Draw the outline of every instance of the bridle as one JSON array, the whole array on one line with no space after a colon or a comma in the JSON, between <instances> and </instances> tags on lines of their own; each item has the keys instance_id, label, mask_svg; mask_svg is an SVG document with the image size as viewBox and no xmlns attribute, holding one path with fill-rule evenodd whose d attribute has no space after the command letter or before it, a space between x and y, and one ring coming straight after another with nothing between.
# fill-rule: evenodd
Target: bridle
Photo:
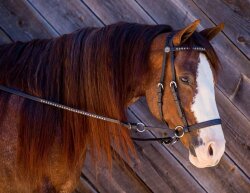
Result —
<instances>
[{"instance_id":1,"label":"bridle","mask_svg":"<svg viewBox=\"0 0 250 193\"><path fill-rule=\"evenodd\" d=\"M192 132L193 130L205 128L210 126L217 125L221 124L221 119L214 119L198 123L192 125L188 125L188 122L185 115L184 111L182 107L181 102L179 95L178 90L176 79L176 75L174 61L174 52L177 51L195 50L198 51L205 51L204 47L197 46L187 47L189 46L183 47L174 47L173 42L173 38L176 32L172 32L167 36L162 65L162 70L160 80L158 84L157 83L158 91L157 90L158 98L158 104L159 114L162 121L163 122L167 125L168 125L164 118L163 113L163 105L164 85L164 81L166 68L167 60L167 53L171 54L170 55L171 73L172 78L169 84L176 106L180 118L181 118L183 126L179 125L174 128L174 137L172 137L172 142L170 143L174 143L184 136L185 133Z\"/></svg>"},{"instance_id":2,"label":"bridle","mask_svg":"<svg viewBox=\"0 0 250 193\"><path fill-rule=\"evenodd\" d=\"M176 126L174 130L170 128L171 132L167 137L159 138L132 138L133 140L142 141L159 141L166 144L172 144L174 143L184 136L185 133L191 132L194 130L205 128L210 126L222 124L220 119L213 119L208 121L197 123L189 126L186 117L182 107L178 92L177 86L175 69L174 62L174 51L193 50L201 51L205 51L205 48L201 47L174 47L172 41L174 34L174 32L167 37L166 44L164 51L162 66L162 71L160 81L157 86L158 88L157 95L158 93L158 105L160 117L162 121L166 123L166 127L161 127L145 126L145 124L141 122L135 123L125 122L115 119L99 115L74 108L61 104L44 99L34 96L30 95L18 90L1 85L0 86L0 90L22 97L27 99L48 105L61 109L65 110L79 114L93 118L98 119L109 122L118 124L129 129L130 130L134 130L141 133L147 130L159 129L168 129L168 125L164 119L162 107L163 107L163 100L162 100L164 93L164 84L165 72L167 60L167 54L170 54L171 65L172 81L170 82L170 86L179 115L182 120L183 125Z\"/></svg>"}]
</instances>

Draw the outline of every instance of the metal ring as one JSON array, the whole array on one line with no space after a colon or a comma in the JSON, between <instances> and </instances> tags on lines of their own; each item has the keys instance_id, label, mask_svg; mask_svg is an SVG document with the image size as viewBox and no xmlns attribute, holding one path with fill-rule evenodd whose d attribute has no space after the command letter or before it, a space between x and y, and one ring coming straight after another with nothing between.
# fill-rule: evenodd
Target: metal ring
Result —
<instances>
[{"instance_id":1,"label":"metal ring","mask_svg":"<svg viewBox=\"0 0 250 193\"><path fill-rule=\"evenodd\" d=\"M181 128L182 132L181 135L178 135L176 131L175 133L175 137L178 138L182 138L183 137L185 132L184 131L184 127L182 126L176 126L174 130L177 131L178 131L178 128Z\"/></svg>"},{"instance_id":2,"label":"metal ring","mask_svg":"<svg viewBox=\"0 0 250 193\"><path fill-rule=\"evenodd\" d=\"M177 83L175 81L171 81L170 83L170 87L172 87L173 84L177 89Z\"/></svg>"},{"instance_id":3,"label":"metal ring","mask_svg":"<svg viewBox=\"0 0 250 193\"><path fill-rule=\"evenodd\" d=\"M144 129L140 130L139 127L137 127L137 131L141 133L145 131L146 129L145 130L145 125L144 124L140 122L141 123L137 123L137 126L141 125L143 128Z\"/></svg>"},{"instance_id":4,"label":"metal ring","mask_svg":"<svg viewBox=\"0 0 250 193\"><path fill-rule=\"evenodd\" d=\"M162 83L158 83L157 86L162 88L164 91L164 87Z\"/></svg>"}]
</instances>

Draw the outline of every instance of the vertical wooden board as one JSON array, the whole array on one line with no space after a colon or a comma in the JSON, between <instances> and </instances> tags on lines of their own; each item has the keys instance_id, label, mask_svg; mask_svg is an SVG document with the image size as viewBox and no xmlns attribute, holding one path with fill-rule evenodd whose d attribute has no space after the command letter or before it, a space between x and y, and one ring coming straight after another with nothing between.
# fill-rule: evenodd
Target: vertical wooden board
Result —
<instances>
[{"instance_id":1,"label":"vertical wooden board","mask_svg":"<svg viewBox=\"0 0 250 193\"><path fill-rule=\"evenodd\" d=\"M246 16L250 9L250 2L246 1L240 1L239 0L238 5L230 1L212 0L214 1L204 0L193 0L196 4L213 22L217 24L221 22L225 22L225 29L223 30L229 39L250 59L250 25L249 21L250 17ZM245 9L241 10L239 4L244 4Z\"/></svg>"},{"instance_id":2,"label":"vertical wooden board","mask_svg":"<svg viewBox=\"0 0 250 193\"><path fill-rule=\"evenodd\" d=\"M52 0L44 2L43 0L29 0L29 1L35 8L60 34L69 33L78 29L85 27L99 27L104 25L101 22L80 0L69 1L67 0Z\"/></svg>"},{"instance_id":3,"label":"vertical wooden board","mask_svg":"<svg viewBox=\"0 0 250 193\"><path fill-rule=\"evenodd\" d=\"M249 188L249 178L232 162L228 156L223 156L223 157L219 165L213 168L202 169L198 169L193 166L187 159L187 151L179 144L172 146L167 146L167 150L171 152L187 170L191 172L191 173L208 192L246 192ZM155 118L152 118L151 114L145 109L145 105L144 100L135 104L135 106L131 107L132 109L140 118L143 117L141 120L147 125L154 125L159 123ZM245 163L245 167L249 165L249 163ZM228 187L228 181L232 185ZM246 159L244 161L248 162ZM242 159L242 154L241 157ZM241 160L236 160L239 161Z\"/></svg>"},{"instance_id":4,"label":"vertical wooden board","mask_svg":"<svg viewBox=\"0 0 250 193\"><path fill-rule=\"evenodd\" d=\"M122 1L104 0L106 1L98 0L83 0L86 4L105 24L109 24L121 21L143 23L154 24L154 22L135 1Z\"/></svg>"},{"instance_id":5,"label":"vertical wooden board","mask_svg":"<svg viewBox=\"0 0 250 193\"><path fill-rule=\"evenodd\" d=\"M177 192L182 193L180 192L186 193L187 189L191 192L206 192L203 188L193 177L178 161L169 151L165 151L165 149L160 143L156 142L139 142L135 141L136 148L141 162L138 167L133 167L138 174L145 182L145 183L149 185L153 192ZM152 134L148 132L143 133L137 133L136 137L145 138L153 138ZM130 121L136 122L140 122L134 114L129 110L128 112ZM152 173L148 168L153 168L154 173ZM162 185L162 187L167 186L168 189L164 188L159 189ZM143 165L149 163L149 167ZM161 178L161 180L157 179L157 175Z\"/></svg>"},{"instance_id":6,"label":"vertical wooden board","mask_svg":"<svg viewBox=\"0 0 250 193\"><path fill-rule=\"evenodd\" d=\"M25 41L36 38L48 38L52 36L56 36L57 34L56 33L41 17L25 0L21 0L17 1L13 0L9 0L7 1L0 1L0 24L2 29L15 41L19 40L21 41Z\"/></svg>"},{"instance_id":7,"label":"vertical wooden board","mask_svg":"<svg viewBox=\"0 0 250 193\"><path fill-rule=\"evenodd\" d=\"M186 25L197 19L201 19L201 24L198 29L213 27L214 25L212 21L199 9L193 1L187 1L179 0L171 1L157 0L153 2L157 7L152 7L152 1L148 0L137 0L140 5L159 23L164 23L173 25L174 28L182 28ZM241 73L245 74L246 76L250 77L250 63L248 59L239 51L237 47L229 41L225 35L219 34L215 39L211 41L219 57L222 62L221 76L219 80L219 83L227 95L229 96L233 94L238 82ZM230 82L230 84L227 83Z\"/></svg>"}]
</instances>

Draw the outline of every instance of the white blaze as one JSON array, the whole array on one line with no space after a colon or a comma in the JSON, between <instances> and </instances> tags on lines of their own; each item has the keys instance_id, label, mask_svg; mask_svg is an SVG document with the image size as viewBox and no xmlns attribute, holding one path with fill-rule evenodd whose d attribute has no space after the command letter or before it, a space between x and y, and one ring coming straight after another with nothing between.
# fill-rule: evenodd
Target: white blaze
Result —
<instances>
[{"instance_id":1,"label":"white blaze","mask_svg":"<svg viewBox=\"0 0 250 193\"><path fill-rule=\"evenodd\" d=\"M210 120L220 118L217 107L215 99L214 82L213 74L208 61L205 55L201 53L199 56L200 61L198 65L196 82L197 80L197 93L194 98L193 103L191 109L195 116L198 123L201 122ZM190 154L190 161L198 167L205 167L215 165L221 157L224 152L225 148L225 141L221 125L216 125L205 128L199 130L199 137L203 140L204 144L196 148L195 149L197 155L197 159ZM208 146L211 145L214 150L212 158L208 151Z\"/></svg>"},{"instance_id":2,"label":"white blaze","mask_svg":"<svg viewBox=\"0 0 250 193\"><path fill-rule=\"evenodd\" d=\"M214 80L211 68L209 63L205 55L204 54L200 54L199 58L200 60L197 71L197 77L196 82L197 80L197 94L194 99L194 102L192 106L192 110L194 113L196 117L198 122L206 121L211 119L220 118L215 100L214 84Z\"/></svg>"}]
</instances>

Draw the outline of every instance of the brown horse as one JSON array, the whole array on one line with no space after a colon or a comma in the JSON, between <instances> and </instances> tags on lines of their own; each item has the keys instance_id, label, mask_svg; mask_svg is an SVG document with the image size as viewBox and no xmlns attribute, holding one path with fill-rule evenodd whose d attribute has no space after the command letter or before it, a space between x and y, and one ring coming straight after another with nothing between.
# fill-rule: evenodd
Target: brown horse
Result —
<instances>
[{"instance_id":1,"label":"brown horse","mask_svg":"<svg viewBox=\"0 0 250 193\"><path fill-rule=\"evenodd\" d=\"M160 25L155 26L124 23L118 23L101 28L86 28L58 38L43 40L34 40L26 43L20 42L0 46L0 84L36 96L90 112L124 121L126 121L125 108L140 96L146 96L149 107L153 114L160 119L158 112L156 86L160 77L164 46L167 36L172 30L170 26ZM84 161L87 148L91 152L92 160L97 162L104 159L111 164L111 144L128 156L136 154L128 129L118 125L80 115L26 99L0 91L0 193L59 192L72 192L77 184ZM187 27L176 32L173 38L173 45L198 45L205 48L206 52L202 53L194 50L175 52L175 66L178 88L182 105L189 124L193 124L215 118L219 118L214 95L214 81L219 65L218 58L209 42L223 27L222 25L199 32L194 32L199 22L198 20ZM207 167L216 165L223 154L225 147L225 142L221 126L217 125L186 134L180 139L190 151L190 160L196 167ZM183 124L179 116L169 87L164 88L163 107L164 118L171 128ZM171 80L170 60L168 56L164 82L168 85Z\"/></svg>"}]
</instances>

